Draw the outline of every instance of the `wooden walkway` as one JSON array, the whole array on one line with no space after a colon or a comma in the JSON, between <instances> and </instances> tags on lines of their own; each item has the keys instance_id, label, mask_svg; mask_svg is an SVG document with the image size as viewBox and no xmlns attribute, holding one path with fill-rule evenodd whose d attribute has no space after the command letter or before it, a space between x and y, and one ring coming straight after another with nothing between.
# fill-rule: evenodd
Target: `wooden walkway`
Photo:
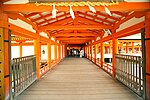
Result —
<instances>
[{"instance_id":1,"label":"wooden walkway","mask_svg":"<svg viewBox=\"0 0 150 100\"><path fill-rule=\"evenodd\" d=\"M126 87L117 81L113 79L106 73L91 62L85 58L66 58L66 59L58 64L54 69L50 71L43 77L39 80L38 80L20 95L15 99L19 100L143 100L138 97Z\"/></svg>"}]
</instances>

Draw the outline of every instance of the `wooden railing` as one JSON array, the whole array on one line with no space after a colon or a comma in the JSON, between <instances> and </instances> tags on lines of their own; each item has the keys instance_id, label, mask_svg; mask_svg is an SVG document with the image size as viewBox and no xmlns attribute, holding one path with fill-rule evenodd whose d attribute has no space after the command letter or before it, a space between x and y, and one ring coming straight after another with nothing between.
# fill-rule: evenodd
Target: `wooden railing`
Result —
<instances>
[{"instance_id":1,"label":"wooden railing","mask_svg":"<svg viewBox=\"0 0 150 100\"><path fill-rule=\"evenodd\" d=\"M10 91L11 98L15 98L17 96L21 93L29 86L37 79L36 76L36 58L33 54L32 56L28 56L19 58L15 58L12 60L12 64L10 68L10 90L11 92Z\"/></svg>"},{"instance_id":2,"label":"wooden railing","mask_svg":"<svg viewBox=\"0 0 150 100\"><path fill-rule=\"evenodd\" d=\"M128 87L136 93L141 96L143 95L143 68L142 63L141 56L137 56L127 55L116 54L116 79L117 79Z\"/></svg>"},{"instance_id":3,"label":"wooden railing","mask_svg":"<svg viewBox=\"0 0 150 100\"><path fill-rule=\"evenodd\" d=\"M112 75L112 63L109 63L103 62L102 68L109 74Z\"/></svg>"}]
</instances>

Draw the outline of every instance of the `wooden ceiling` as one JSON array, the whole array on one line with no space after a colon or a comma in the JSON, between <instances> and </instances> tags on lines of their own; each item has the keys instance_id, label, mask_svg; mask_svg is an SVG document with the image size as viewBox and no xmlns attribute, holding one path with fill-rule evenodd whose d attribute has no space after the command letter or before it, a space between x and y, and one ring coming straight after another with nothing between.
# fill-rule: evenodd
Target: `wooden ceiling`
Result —
<instances>
[{"instance_id":1,"label":"wooden ceiling","mask_svg":"<svg viewBox=\"0 0 150 100\"><path fill-rule=\"evenodd\" d=\"M35 4L31 4L3 5L4 12L8 12L10 18L10 15L12 19L20 18L31 25L35 25L37 30L40 32L45 32L49 37L53 37L61 43L70 44L84 44L90 41L95 40L96 40L96 38L104 35L104 30L106 29L112 32L112 29L121 23L133 17L138 13L139 17L144 13L139 13L148 9L149 4L145 3L144 2L142 6L140 3L124 3L124 2L117 5L108 7L111 12L112 16L108 15L105 11L103 6L94 6L97 12L95 13L91 12L87 6L82 7L78 6L73 6L73 10L75 15L75 19L72 19L71 15L70 14L69 7L63 6L57 6L56 9L58 10L56 18L52 18L52 7L50 6L41 6L37 7Z\"/></svg>"},{"instance_id":2,"label":"wooden ceiling","mask_svg":"<svg viewBox=\"0 0 150 100\"><path fill-rule=\"evenodd\" d=\"M56 37L56 39L64 43L68 43L68 44L73 42L78 44L79 43L83 44L91 40L93 40L104 33L103 29L107 28L110 29L111 29L111 25L112 27L116 22L121 20L122 18L127 16L129 12L124 12L112 11L112 16L109 16L106 12L102 11L98 11L95 13L90 12L92 11L78 11L74 12L75 14L75 19L73 20L71 16L69 11L59 11L57 12L57 16L56 18L52 18L52 13L50 12L30 12L22 13L22 15L26 18L30 20L38 26L40 31L47 31L49 37L50 36ZM89 26L91 27L88 27Z\"/></svg>"}]
</instances>

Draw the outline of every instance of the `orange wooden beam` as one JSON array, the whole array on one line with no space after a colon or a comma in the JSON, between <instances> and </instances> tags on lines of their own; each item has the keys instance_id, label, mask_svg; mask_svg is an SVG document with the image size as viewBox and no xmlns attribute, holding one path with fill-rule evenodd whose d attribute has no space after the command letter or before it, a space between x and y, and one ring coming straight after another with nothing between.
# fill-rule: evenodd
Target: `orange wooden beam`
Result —
<instances>
[{"instance_id":1,"label":"orange wooden beam","mask_svg":"<svg viewBox=\"0 0 150 100\"><path fill-rule=\"evenodd\" d=\"M39 35L40 34L37 34L22 28L15 25L9 23L9 26L5 27L6 28L7 28L13 31L13 34L16 35L30 38L35 39L40 38L40 40L47 43L50 42L50 39L44 37ZM57 42L54 43L59 44Z\"/></svg>"},{"instance_id":2,"label":"orange wooden beam","mask_svg":"<svg viewBox=\"0 0 150 100\"><path fill-rule=\"evenodd\" d=\"M52 6L37 6L34 4L4 4L6 5L2 5L3 10L9 12L41 12L52 11ZM117 5L109 6L108 9L112 11L137 11L148 10L150 7L150 3L148 2L120 2L119 5ZM82 6L84 7L78 6L74 6L71 8L75 11L89 11L91 10L87 7L89 6ZM69 11L69 7L64 6L60 6L58 7L58 6L56 7L58 11ZM94 9L95 7L96 11L104 11L104 7L102 6L95 6Z\"/></svg>"},{"instance_id":3,"label":"orange wooden beam","mask_svg":"<svg viewBox=\"0 0 150 100\"><path fill-rule=\"evenodd\" d=\"M71 17L68 18L66 18L52 23L47 24L46 26L51 25L60 25L73 20L72 19Z\"/></svg>"},{"instance_id":4,"label":"orange wooden beam","mask_svg":"<svg viewBox=\"0 0 150 100\"><path fill-rule=\"evenodd\" d=\"M116 38L120 38L126 36L133 35L133 33L136 34L138 34L133 32L138 32L140 29L145 27L145 23L143 22L139 22L141 23L138 23L130 27L126 28L125 29L115 33L114 36Z\"/></svg>"},{"instance_id":5,"label":"orange wooden beam","mask_svg":"<svg viewBox=\"0 0 150 100\"><path fill-rule=\"evenodd\" d=\"M102 16L103 16L107 18L114 19L112 20L119 21L119 19L115 17L111 16L110 16L107 14L102 13L100 12L95 13Z\"/></svg>"},{"instance_id":6,"label":"orange wooden beam","mask_svg":"<svg viewBox=\"0 0 150 100\"><path fill-rule=\"evenodd\" d=\"M98 25L101 24L97 22L83 17L81 17L79 15L78 20L91 24L95 24Z\"/></svg>"},{"instance_id":7,"label":"orange wooden beam","mask_svg":"<svg viewBox=\"0 0 150 100\"><path fill-rule=\"evenodd\" d=\"M55 37L64 36L62 37L71 36L97 36L97 34L92 33L88 32L84 33L75 33L77 34L71 33L64 33L66 32L62 33L54 34Z\"/></svg>"},{"instance_id":8,"label":"orange wooden beam","mask_svg":"<svg viewBox=\"0 0 150 100\"><path fill-rule=\"evenodd\" d=\"M21 15L17 13L8 13L8 17L13 18L15 17L20 19L29 24L32 25L33 29L38 30L37 27L37 25L30 20L28 20L28 19L23 16L25 15Z\"/></svg>"},{"instance_id":9,"label":"orange wooden beam","mask_svg":"<svg viewBox=\"0 0 150 100\"><path fill-rule=\"evenodd\" d=\"M32 13L27 14L29 15L23 15L27 18L28 18L37 14L39 14L39 12L34 12Z\"/></svg>"},{"instance_id":10,"label":"orange wooden beam","mask_svg":"<svg viewBox=\"0 0 150 100\"><path fill-rule=\"evenodd\" d=\"M140 32L140 29L145 27L144 22L139 22L141 23L138 23L130 27L124 29L120 31L108 36L103 38L100 40L96 41L96 43L99 43L101 41L105 42L106 41L112 40L113 37L118 38L119 38L132 35L137 34Z\"/></svg>"},{"instance_id":11,"label":"orange wooden beam","mask_svg":"<svg viewBox=\"0 0 150 100\"><path fill-rule=\"evenodd\" d=\"M95 38L89 38L85 37L87 38L57 38L57 40L91 40Z\"/></svg>"},{"instance_id":12,"label":"orange wooden beam","mask_svg":"<svg viewBox=\"0 0 150 100\"><path fill-rule=\"evenodd\" d=\"M45 21L38 23L38 25L51 21L56 20L57 20L62 17L67 16L64 14L62 15L55 17L57 18L52 18L47 20L47 18ZM38 18L34 20L31 21L35 21L34 22L41 19L45 19L45 16L43 18L43 16ZM51 16L53 15L49 14L47 15L46 16L48 16L48 15ZM67 15L69 15L68 13ZM57 14L58 14L58 13L57 12ZM58 21L56 21L56 22L57 22Z\"/></svg>"},{"instance_id":13,"label":"orange wooden beam","mask_svg":"<svg viewBox=\"0 0 150 100\"><path fill-rule=\"evenodd\" d=\"M113 23L109 21L104 18L105 19L97 17L93 19L95 19L101 20L101 21L106 22L110 24L111 24ZM93 16L86 13L79 12L79 14L84 14L82 15L88 16L92 18L93 18ZM104 17L107 16L106 14ZM92 21L92 20L91 19L91 21ZM101 23L102 22L100 22L100 23Z\"/></svg>"},{"instance_id":14,"label":"orange wooden beam","mask_svg":"<svg viewBox=\"0 0 150 100\"><path fill-rule=\"evenodd\" d=\"M112 26L102 25L79 25L81 26L77 25L75 25L69 26L71 25L66 25L64 26L43 26L39 27L39 30L45 30L43 31L48 30L56 30L60 29L69 30L81 30L92 29L90 30L95 29L112 29Z\"/></svg>"},{"instance_id":15,"label":"orange wooden beam","mask_svg":"<svg viewBox=\"0 0 150 100\"><path fill-rule=\"evenodd\" d=\"M114 24L115 28L117 29L117 28L119 28L119 25L125 22L126 21L142 13L144 13L144 12L140 12L139 14L138 12L134 12L132 13L130 12L130 13L128 13L128 15L124 18ZM131 13L131 14L130 13Z\"/></svg>"},{"instance_id":16,"label":"orange wooden beam","mask_svg":"<svg viewBox=\"0 0 150 100\"><path fill-rule=\"evenodd\" d=\"M35 44L32 42L24 42L23 41L22 46L33 46ZM15 43L11 43L11 46L19 46L19 42ZM51 45L53 45L58 44L56 42L52 41ZM41 45L46 45L48 43L41 43Z\"/></svg>"}]
</instances>

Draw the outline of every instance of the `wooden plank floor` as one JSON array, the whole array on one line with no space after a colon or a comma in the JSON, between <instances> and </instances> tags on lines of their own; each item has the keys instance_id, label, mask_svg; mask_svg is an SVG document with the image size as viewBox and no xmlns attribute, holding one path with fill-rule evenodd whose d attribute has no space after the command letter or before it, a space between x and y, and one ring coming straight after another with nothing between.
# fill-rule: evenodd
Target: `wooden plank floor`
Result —
<instances>
[{"instance_id":1,"label":"wooden plank floor","mask_svg":"<svg viewBox=\"0 0 150 100\"><path fill-rule=\"evenodd\" d=\"M117 81L112 79L110 76L91 62L85 58L66 58L66 59L58 64L54 69L50 71L43 77L39 80L38 80L20 95L15 99L19 100L143 100L138 97L126 87Z\"/></svg>"}]
</instances>

